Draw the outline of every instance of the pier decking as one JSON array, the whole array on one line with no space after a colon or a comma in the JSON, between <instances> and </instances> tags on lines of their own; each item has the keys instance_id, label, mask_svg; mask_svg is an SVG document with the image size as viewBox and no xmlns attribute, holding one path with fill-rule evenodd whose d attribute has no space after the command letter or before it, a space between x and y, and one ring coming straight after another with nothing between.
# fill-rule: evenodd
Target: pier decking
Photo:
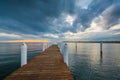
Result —
<instances>
[{"instance_id":1,"label":"pier decking","mask_svg":"<svg viewBox=\"0 0 120 80\"><path fill-rule=\"evenodd\" d=\"M43 52L41 53L30 61L29 60L28 64L25 65L14 72L4 79L5 80L73 80L73 78L72 74L71 74L69 69L65 63L64 64L63 58L58 47L56 46L58 45L54 45L50 47Z\"/></svg>"}]
</instances>

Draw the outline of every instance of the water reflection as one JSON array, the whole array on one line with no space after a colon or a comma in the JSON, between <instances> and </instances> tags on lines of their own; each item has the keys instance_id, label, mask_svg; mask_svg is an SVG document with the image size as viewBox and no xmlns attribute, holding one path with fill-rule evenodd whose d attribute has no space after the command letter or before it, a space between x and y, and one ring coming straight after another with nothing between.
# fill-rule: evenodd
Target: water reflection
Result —
<instances>
[{"instance_id":1,"label":"water reflection","mask_svg":"<svg viewBox=\"0 0 120 80\"><path fill-rule=\"evenodd\" d=\"M76 44L76 55L77 53L77 42Z\"/></svg>"},{"instance_id":2,"label":"water reflection","mask_svg":"<svg viewBox=\"0 0 120 80\"><path fill-rule=\"evenodd\" d=\"M103 59L103 52L100 51L100 64L102 67Z\"/></svg>"},{"instance_id":3,"label":"water reflection","mask_svg":"<svg viewBox=\"0 0 120 80\"><path fill-rule=\"evenodd\" d=\"M20 67L20 47L21 43L0 43L0 80L4 80L2 79L7 76L9 74L15 70ZM41 43L27 43L28 47L28 53L27 58L28 56L28 61L38 54L42 50L41 47L42 49Z\"/></svg>"},{"instance_id":4,"label":"water reflection","mask_svg":"<svg viewBox=\"0 0 120 80\"><path fill-rule=\"evenodd\" d=\"M120 80L120 53L119 55L120 49L120 44L104 44L103 46L103 50L104 51L100 52L100 44L98 43L77 43L77 45L76 47L76 43L70 43L69 48L69 58L70 66L69 66L71 71L73 74L75 78L75 80ZM75 48L77 47L77 49Z\"/></svg>"}]
</instances>

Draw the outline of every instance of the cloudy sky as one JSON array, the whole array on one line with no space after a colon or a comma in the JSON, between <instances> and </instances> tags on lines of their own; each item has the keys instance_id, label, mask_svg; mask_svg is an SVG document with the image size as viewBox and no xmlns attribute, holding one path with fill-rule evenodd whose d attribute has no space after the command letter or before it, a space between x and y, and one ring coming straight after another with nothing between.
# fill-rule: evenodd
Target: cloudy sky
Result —
<instances>
[{"instance_id":1,"label":"cloudy sky","mask_svg":"<svg viewBox=\"0 0 120 80\"><path fill-rule=\"evenodd\" d=\"M120 41L120 0L0 0L0 40L7 40L26 39L40 39L59 40L116 40Z\"/></svg>"}]
</instances>

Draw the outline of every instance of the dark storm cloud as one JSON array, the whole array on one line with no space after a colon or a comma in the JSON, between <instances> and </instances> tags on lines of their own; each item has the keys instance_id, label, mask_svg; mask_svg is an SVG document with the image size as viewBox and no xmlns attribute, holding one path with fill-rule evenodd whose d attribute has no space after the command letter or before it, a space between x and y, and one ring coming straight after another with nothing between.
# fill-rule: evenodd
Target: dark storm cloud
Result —
<instances>
[{"instance_id":1,"label":"dark storm cloud","mask_svg":"<svg viewBox=\"0 0 120 80\"><path fill-rule=\"evenodd\" d=\"M24 33L30 33L31 30L31 32L32 34L34 33L36 34L40 32L49 32L50 30L50 25L46 19L48 17L53 18L57 18L62 12L72 14L78 14L78 17L74 23L74 27L69 30L74 31L78 28L75 26L79 23L80 23L84 26L84 30L85 29L89 27L92 20L93 19L100 14L113 3L113 0L103 0L105 1L99 0L93 0L90 5L89 5L87 10L79 8L77 13L74 12L75 8L75 0L1 0L0 3L0 17L1 15L3 19L5 16L6 20L8 17L10 21L11 18L11 22L13 19L14 21L16 20L18 24L17 23L15 27L13 24L15 23L4 23L6 24L5 27L0 27L3 28L10 28L15 31L20 32L20 31ZM24 30L24 29L28 29L29 31ZM25 27L27 28L22 28ZM32 30L34 31L33 33ZM64 28L63 30L65 30Z\"/></svg>"},{"instance_id":2,"label":"dark storm cloud","mask_svg":"<svg viewBox=\"0 0 120 80\"><path fill-rule=\"evenodd\" d=\"M65 0L58 0L60 1L56 0L0 0L0 24L1 22L0 27L2 29L10 29L8 30L12 31L31 34L39 34L41 32L49 32L49 28L50 29L48 21L45 19L48 17L55 18L59 16L64 10L65 13L65 11L69 13L73 13L73 6L70 5L74 4L73 1L74 0L70 0L68 3L68 0L64 1ZM2 22L2 17L5 20L3 21ZM14 25L15 24L17 25Z\"/></svg>"},{"instance_id":3,"label":"dark storm cloud","mask_svg":"<svg viewBox=\"0 0 120 80\"><path fill-rule=\"evenodd\" d=\"M109 29L110 27L120 23L120 5L116 4L117 5L113 5L113 7L110 13L106 15L108 17L106 19L108 20L107 24Z\"/></svg>"}]
</instances>

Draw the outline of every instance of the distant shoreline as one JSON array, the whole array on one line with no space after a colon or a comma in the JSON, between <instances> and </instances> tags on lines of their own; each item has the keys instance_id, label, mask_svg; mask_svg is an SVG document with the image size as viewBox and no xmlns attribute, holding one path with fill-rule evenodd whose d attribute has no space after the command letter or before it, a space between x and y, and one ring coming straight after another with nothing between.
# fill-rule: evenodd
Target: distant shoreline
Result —
<instances>
[{"instance_id":1,"label":"distant shoreline","mask_svg":"<svg viewBox=\"0 0 120 80\"><path fill-rule=\"evenodd\" d=\"M71 43L102 43L100 42L105 43L120 43L120 41L64 41L62 42Z\"/></svg>"}]
</instances>

